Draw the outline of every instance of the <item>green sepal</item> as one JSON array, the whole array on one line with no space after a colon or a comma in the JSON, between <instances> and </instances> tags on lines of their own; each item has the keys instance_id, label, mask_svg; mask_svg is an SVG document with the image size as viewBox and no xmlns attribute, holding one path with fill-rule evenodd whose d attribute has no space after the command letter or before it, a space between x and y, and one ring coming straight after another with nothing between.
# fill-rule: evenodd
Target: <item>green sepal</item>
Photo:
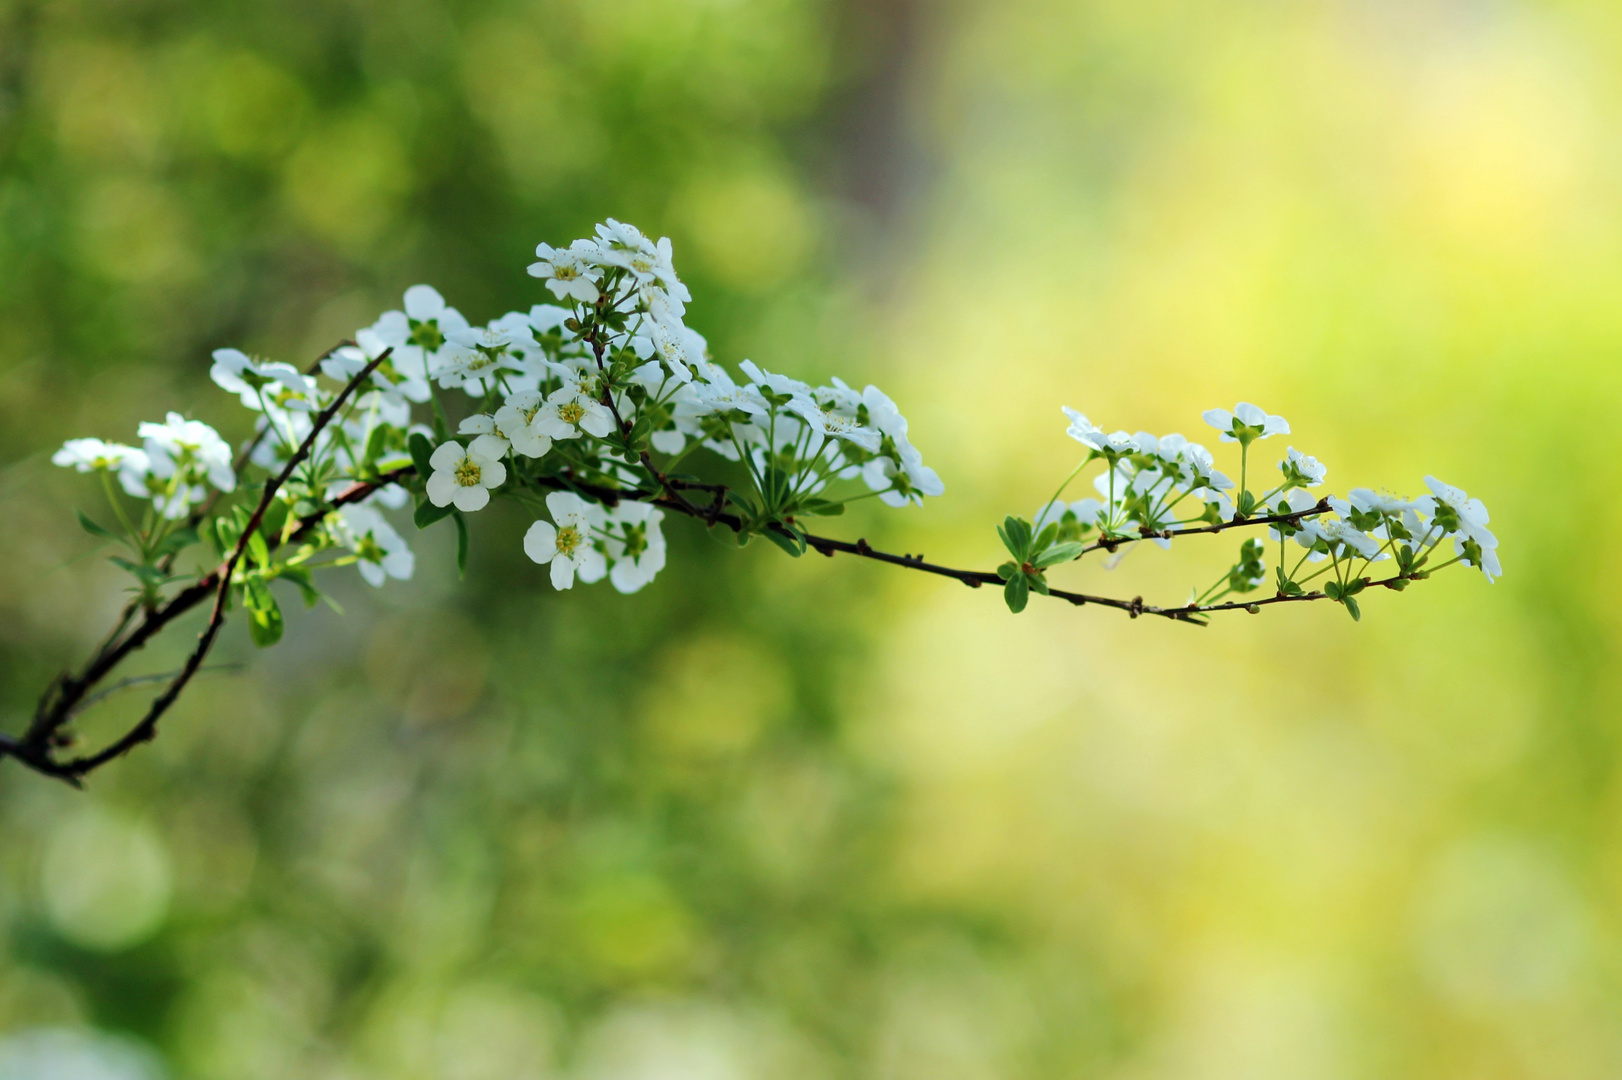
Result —
<instances>
[{"instance_id":1,"label":"green sepal","mask_svg":"<svg viewBox=\"0 0 1622 1080\"><path fill-rule=\"evenodd\" d=\"M1011 612L1016 613L1022 612L1028 603L1028 589L1026 577L1023 573L1018 573L1008 579L1004 588L1005 601Z\"/></svg>"},{"instance_id":2,"label":"green sepal","mask_svg":"<svg viewBox=\"0 0 1622 1080\"><path fill-rule=\"evenodd\" d=\"M92 535L101 538L113 540L122 540L120 536L101 526L91 519L83 511L78 511L77 515L79 524L83 530Z\"/></svg>"},{"instance_id":3,"label":"green sepal","mask_svg":"<svg viewBox=\"0 0 1622 1080\"><path fill-rule=\"evenodd\" d=\"M438 506L425 497L421 497L418 502L414 511L414 522L419 530L424 529L455 512L454 505Z\"/></svg>"},{"instance_id":4,"label":"green sepal","mask_svg":"<svg viewBox=\"0 0 1622 1080\"><path fill-rule=\"evenodd\" d=\"M465 577L467 563L469 551L469 532L464 515L459 511L453 510L452 514L457 530L457 565L459 578Z\"/></svg>"},{"instance_id":5,"label":"green sepal","mask_svg":"<svg viewBox=\"0 0 1622 1080\"><path fill-rule=\"evenodd\" d=\"M1032 561L1032 565L1039 569L1074 560L1081 555L1084 546L1078 542L1071 541L1059 544L1045 550Z\"/></svg>"}]
</instances>

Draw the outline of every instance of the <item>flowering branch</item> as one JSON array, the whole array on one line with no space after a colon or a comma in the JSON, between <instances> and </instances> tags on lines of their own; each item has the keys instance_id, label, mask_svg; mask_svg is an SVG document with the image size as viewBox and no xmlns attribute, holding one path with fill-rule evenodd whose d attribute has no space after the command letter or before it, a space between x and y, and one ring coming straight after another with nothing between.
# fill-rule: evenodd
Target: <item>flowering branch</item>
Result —
<instances>
[{"instance_id":1,"label":"flowering branch","mask_svg":"<svg viewBox=\"0 0 1622 1080\"><path fill-rule=\"evenodd\" d=\"M555 299L475 328L428 285L407 290L403 306L323 355L307 372L224 348L215 352L211 378L255 414L254 433L237 454L209 425L171 413L165 422L140 425L141 447L85 439L69 440L52 460L100 477L116 527L79 515L83 528L128 550L111 560L132 576L132 597L109 635L80 669L53 681L21 737L0 733L0 755L72 784L155 736L159 721L201 669L233 603L241 604L255 645L276 644L285 626L272 581L291 583L309 605L322 599L316 576L353 565L371 586L413 575L416 556L383 512L411 508L416 529L453 519L459 569L465 569L471 537L466 518L503 497L535 513L523 547L559 590L606 579L622 594L645 588L665 566L664 516L671 512L729 532L740 546L759 536L792 556L844 554L1002 591L1010 611L1023 611L1030 593L1203 626L1216 613L1327 599L1361 618L1357 597L1375 586L1398 592L1455 563L1498 576L1497 545L1481 502L1428 476L1430 494L1412 500L1355 488L1346 499L1308 495L1326 475L1319 461L1289 447L1271 490L1250 491L1253 445L1290 429L1286 421L1248 404L1204 414L1223 442L1239 446L1239 484L1217 470L1211 452L1179 435L1107 434L1071 409L1068 434L1086 448L1081 460L1031 519L1008 515L996 531L1010 558L994 570L957 569L808 531L808 519L842 515L848 503L873 496L891 507L915 506L945 490L911 442L906 418L878 387L815 386L742 362L737 382L683 320L690 295L673 270L670 245L612 220L564 250L542 244L530 269ZM1174 606L1055 588L1047 575L1102 550L1110 570L1135 546L1238 529L1257 529L1219 580ZM72 755L74 717L119 689L166 681L138 722L100 750ZM209 619L177 672L112 678L119 667L182 615L209 602ZM179 558L208 541L220 560L194 574L176 574ZM698 450L733 479L707 478L677 471ZM1091 463L1098 497L1064 503L1064 492ZM266 477L252 502L239 501L238 474L253 469ZM1371 578L1372 564L1394 560L1391 576ZM1272 561L1272 596L1259 594Z\"/></svg>"}]
</instances>

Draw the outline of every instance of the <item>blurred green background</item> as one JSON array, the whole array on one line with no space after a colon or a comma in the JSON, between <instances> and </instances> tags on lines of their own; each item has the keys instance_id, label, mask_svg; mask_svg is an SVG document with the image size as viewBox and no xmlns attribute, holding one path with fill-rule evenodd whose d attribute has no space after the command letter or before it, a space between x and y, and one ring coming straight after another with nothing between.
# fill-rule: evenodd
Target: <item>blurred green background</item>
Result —
<instances>
[{"instance_id":1,"label":"blurred green background","mask_svg":"<svg viewBox=\"0 0 1622 1080\"><path fill-rule=\"evenodd\" d=\"M1015 620L993 594L855 562L726 549L673 521L671 568L643 594L553 593L519 550L519 514L480 513L468 581L456 581L448 526L414 536L420 571L408 586L338 588L346 613L300 612L281 647L256 656L233 626L218 654L248 668L199 680L153 745L95 777L88 794L0 765L0 1078L752 1080L756 1078L1600 1078L1622 1073L1622 789L1618 785L1618 562L1608 556L1622 441L1622 9L1599 0L1348 0L1318 4L1020 0L616 0L181 3L176 0L0 0L0 725L17 731L47 679L106 631L119 584L70 513L97 507L93 483L47 464L64 437L132 438L137 423L177 407L241 437L244 415L206 379L208 350L226 343L302 363L427 280L477 322L538 299L522 269L537 241L565 242L611 214L673 238L696 326L724 360L886 387L948 491L926 509L839 519L829 531L976 567L997 562L992 520L1033 510L1075 458L1058 405L1078 406L1106 427L1200 433L1199 410L1250 398L1293 421L1292 443L1328 462L1330 485L1417 489L1430 471L1488 501L1508 573L1495 587L1463 572L1367 603L1361 626L1325 605L1228 618L1204 630L1040 603ZM1227 539L1067 571L1076 587L1176 601L1232 557ZM141 660L161 672L183 653L185 630Z\"/></svg>"}]
</instances>

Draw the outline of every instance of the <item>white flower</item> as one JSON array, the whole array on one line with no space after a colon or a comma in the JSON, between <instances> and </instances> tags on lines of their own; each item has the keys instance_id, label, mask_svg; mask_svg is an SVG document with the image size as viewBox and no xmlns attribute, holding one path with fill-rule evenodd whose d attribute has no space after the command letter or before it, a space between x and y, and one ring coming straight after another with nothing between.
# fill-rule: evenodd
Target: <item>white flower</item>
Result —
<instances>
[{"instance_id":1,"label":"white flower","mask_svg":"<svg viewBox=\"0 0 1622 1080\"><path fill-rule=\"evenodd\" d=\"M339 509L339 532L341 541L358 555L357 566L364 579L375 587L381 587L389 576L398 580L410 580L414 571L414 556L401 536L375 508L363 505L350 505Z\"/></svg>"},{"instance_id":2,"label":"white flower","mask_svg":"<svg viewBox=\"0 0 1622 1080\"><path fill-rule=\"evenodd\" d=\"M323 359L320 366L322 373L338 382L347 384L374 359L390 348L371 328L356 331L356 346L341 346ZM396 353L392 352L371 374L370 381L375 392L383 395L391 402L427 402L431 392L427 378L409 374L395 363Z\"/></svg>"},{"instance_id":3,"label":"white flower","mask_svg":"<svg viewBox=\"0 0 1622 1080\"><path fill-rule=\"evenodd\" d=\"M795 395L786 407L806 421L820 437L843 439L871 453L879 452L883 435L875 428L861 423L856 411L862 404L861 396L836 379L837 386L817 388L813 395Z\"/></svg>"},{"instance_id":4,"label":"white flower","mask_svg":"<svg viewBox=\"0 0 1622 1080\"><path fill-rule=\"evenodd\" d=\"M1365 488L1354 488L1348 493L1349 502L1356 510L1366 513L1376 513L1396 515L1423 507L1420 501L1404 499L1387 492L1378 492Z\"/></svg>"},{"instance_id":5,"label":"white flower","mask_svg":"<svg viewBox=\"0 0 1622 1080\"><path fill-rule=\"evenodd\" d=\"M553 439L535 428L534 422L545 407L545 399L537 390L523 390L509 396L493 418L494 429L521 455L534 458L543 457L552 447Z\"/></svg>"},{"instance_id":6,"label":"white flower","mask_svg":"<svg viewBox=\"0 0 1622 1080\"><path fill-rule=\"evenodd\" d=\"M1279 434L1289 434L1291 430L1287 421L1281 416L1268 414L1256 405L1246 402L1240 402L1231 413L1223 409L1211 409L1203 413L1203 418L1207 424L1221 432L1220 440L1224 442L1241 442L1246 444L1258 438L1263 439Z\"/></svg>"},{"instance_id":7,"label":"white flower","mask_svg":"<svg viewBox=\"0 0 1622 1080\"><path fill-rule=\"evenodd\" d=\"M666 324L655 322L650 329L650 335L655 351L677 381L684 383L692 379L692 368L695 358L689 355L683 334L674 332Z\"/></svg>"},{"instance_id":8,"label":"white flower","mask_svg":"<svg viewBox=\"0 0 1622 1080\"><path fill-rule=\"evenodd\" d=\"M1292 446L1287 448L1287 458L1280 463L1280 469L1287 483L1298 486L1315 487L1322 483L1326 474L1326 467L1315 458L1301 453Z\"/></svg>"},{"instance_id":9,"label":"white flower","mask_svg":"<svg viewBox=\"0 0 1622 1080\"><path fill-rule=\"evenodd\" d=\"M393 350L387 363L408 379L425 381L437 366L438 356L447 343L449 334L468 328L467 320L457 311L448 306L437 291L426 285L414 285L404 295L404 311L385 312L373 326L357 335L357 341L371 356L376 342ZM427 385L423 381L421 398L413 396L412 400L427 400Z\"/></svg>"},{"instance_id":10,"label":"white flower","mask_svg":"<svg viewBox=\"0 0 1622 1080\"><path fill-rule=\"evenodd\" d=\"M109 443L93 438L81 438L67 441L52 457L52 462L59 466L71 466L81 473L106 469L119 469L138 460L138 470L144 473L147 467L146 455L143 450L121 444Z\"/></svg>"},{"instance_id":11,"label":"white flower","mask_svg":"<svg viewBox=\"0 0 1622 1080\"><path fill-rule=\"evenodd\" d=\"M666 545L660 526L664 516L663 511L643 502L622 501L607 515L607 554L613 565L609 577L615 589L624 594L634 593L652 581L666 563Z\"/></svg>"},{"instance_id":12,"label":"white flower","mask_svg":"<svg viewBox=\"0 0 1622 1080\"><path fill-rule=\"evenodd\" d=\"M869 384L862 393L862 403L868 410L870 423L883 435L896 440L904 440L908 433L908 422L891 399L874 385Z\"/></svg>"},{"instance_id":13,"label":"white flower","mask_svg":"<svg viewBox=\"0 0 1622 1080\"><path fill-rule=\"evenodd\" d=\"M173 475L179 470L190 470L204 476L221 492L230 492L235 486L231 449L212 427L200 421L189 420L171 411L163 424L148 422L140 424L138 434L143 440L153 474L165 478Z\"/></svg>"},{"instance_id":14,"label":"white flower","mask_svg":"<svg viewBox=\"0 0 1622 1080\"><path fill-rule=\"evenodd\" d=\"M862 475L870 490L878 492L881 501L893 507L902 507L910 504L921 505L923 496L940 496L944 491L944 486L935 471L922 463L921 454L908 443L901 443L897 446L899 461L888 456L877 457L863 464Z\"/></svg>"},{"instance_id":15,"label":"white flower","mask_svg":"<svg viewBox=\"0 0 1622 1080\"><path fill-rule=\"evenodd\" d=\"M738 365L751 380L751 384L757 388L764 387L773 394L791 398L797 396L811 397L812 387L804 382L782 375L764 371L747 358Z\"/></svg>"},{"instance_id":16,"label":"white flower","mask_svg":"<svg viewBox=\"0 0 1622 1080\"><path fill-rule=\"evenodd\" d=\"M601 295L595 283L602 278L601 272L594 263L601 256L599 247L590 240L576 240L569 249L558 249L544 243L538 245L536 249L537 261L527 268L531 276L545 280L552 293L560 299L572 299L588 304L595 304Z\"/></svg>"},{"instance_id":17,"label":"white flower","mask_svg":"<svg viewBox=\"0 0 1622 1080\"><path fill-rule=\"evenodd\" d=\"M523 541L526 556L538 564L551 564L550 579L555 589L570 589L577 574L588 583L600 579L606 571L606 557L597 547L594 532L604 521L601 507L587 502L571 492L552 492L545 501L555 523L539 520L532 524Z\"/></svg>"},{"instance_id":18,"label":"white flower","mask_svg":"<svg viewBox=\"0 0 1622 1080\"><path fill-rule=\"evenodd\" d=\"M221 348L211 353L214 361L210 374L213 381L223 389L237 394L245 407L259 412L265 404L292 411L314 412L319 410L316 382L289 364L278 362L257 362L235 348Z\"/></svg>"},{"instance_id":19,"label":"white flower","mask_svg":"<svg viewBox=\"0 0 1622 1080\"><path fill-rule=\"evenodd\" d=\"M499 426L495 418L487 414L475 414L462 420L458 428L458 434L475 436L468 446L470 450L492 460L497 460L507 455L511 445L510 440Z\"/></svg>"},{"instance_id":20,"label":"white flower","mask_svg":"<svg viewBox=\"0 0 1622 1080\"><path fill-rule=\"evenodd\" d=\"M1291 513L1298 513L1311 509L1317 505L1317 500L1300 488L1291 488L1282 497L1286 508L1284 512ZM1281 539L1281 532L1277 524L1269 526L1269 538L1276 542ZM1297 525L1305 525L1304 520ZM1279 508L1275 505L1275 513Z\"/></svg>"},{"instance_id":21,"label":"white flower","mask_svg":"<svg viewBox=\"0 0 1622 1080\"><path fill-rule=\"evenodd\" d=\"M434 377L442 387L462 389L471 396L481 397L496 385L499 370L522 370L521 355L512 348L513 336L511 329L495 324L482 327L461 329L447 336L449 346L441 352Z\"/></svg>"},{"instance_id":22,"label":"white flower","mask_svg":"<svg viewBox=\"0 0 1622 1080\"><path fill-rule=\"evenodd\" d=\"M1491 582L1502 574L1496 551L1498 540L1486 526L1490 520L1485 504L1478 498L1469 498L1464 490L1445 483L1432 476L1425 476L1425 481L1435 497L1435 512L1431 523L1442 528L1445 536L1454 538L1456 553L1464 557L1465 565L1477 565L1477 560L1468 556L1472 547L1480 551L1479 567Z\"/></svg>"},{"instance_id":23,"label":"white flower","mask_svg":"<svg viewBox=\"0 0 1622 1080\"><path fill-rule=\"evenodd\" d=\"M563 385L548 395L545 402L534 415L529 428L536 433L556 439L576 438L583 432L599 438L605 437L613 430L613 418L608 409L592 396L577 374L567 369L561 369Z\"/></svg>"},{"instance_id":24,"label":"white flower","mask_svg":"<svg viewBox=\"0 0 1622 1080\"><path fill-rule=\"evenodd\" d=\"M1123 431L1107 434L1091 423L1085 415L1067 406L1062 409L1071 422L1067 430L1068 435L1097 452L1111 458L1137 453L1153 454L1159 452L1160 440L1146 432L1139 432L1134 435Z\"/></svg>"},{"instance_id":25,"label":"white flower","mask_svg":"<svg viewBox=\"0 0 1622 1080\"><path fill-rule=\"evenodd\" d=\"M486 506L490 500L489 490L500 486L506 480L506 468L499 460L487 456L452 440L438 446L430 458L430 464L434 471L426 486L427 494L434 505L441 507L454 504L457 509L466 512L474 512Z\"/></svg>"}]
</instances>

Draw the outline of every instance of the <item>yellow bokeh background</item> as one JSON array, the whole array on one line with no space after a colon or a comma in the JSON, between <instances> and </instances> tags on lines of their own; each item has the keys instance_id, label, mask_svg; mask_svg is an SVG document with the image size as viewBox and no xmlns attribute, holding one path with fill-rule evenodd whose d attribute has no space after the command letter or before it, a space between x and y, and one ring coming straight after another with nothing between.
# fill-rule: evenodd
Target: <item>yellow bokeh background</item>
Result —
<instances>
[{"instance_id":1,"label":"yellow bokeh background","mask_svg":"<svg viewBox=\"0 0 1622 1080\"><path fill-rule=\"evenodd\" d=\"M1506 571L1497 584L1459 567L1404 593L1367 596L1360 624L1326 603L1226 615L1205 629L1039 599L1016 619L993 591L863 563L722 550L677 521L666 575L643 596L553 595L516 554L517 515L485 514L468 582L456 582L445 536L420 534L418 581L383 595L342 592L347 614L290 615L289 641L268 655L226 642L249 672L200 684L162 737L80 796L6 766L0 785L0 1050L57 1029L151 1048L158 1077L443 1077L1262 1080L1605 1078L1622 1071L1622 856L1615 486L1622 460L1622 10L1600 2L1267 3L702 0L494 3L466 13L419 5L286 27L249 12L157 30L95 5L0 3L0 33L26 34L0 176L0 403L7 421L0 611L7 730L24 721L36 687L94 637L117 598L65 509L94 495L44 466L39 451L75 434L116 438L166 406L230 426L201 358L229 342L292 358L322 348L426 278L477 320L532 301L521 269L533 242L563 242L610 214L670 235L696 296L689 317L725 361L885 387L948 491L922 509L833 519L824 531L975 568L1000 559L993 522L1037 509L1078 457L1059 406L1076 406L1107 430L1177 431L1217 447L1200 411L1249 399L1289 418L1292 434L1256 446L1264 469L1291 444L1328 464L1328 485L1420 493L1432 473L1487 502ZM1224 571L1238 541L1225 535L1054 571L1059 585L1171 604Z\"/></svg>"}]
</instances>

